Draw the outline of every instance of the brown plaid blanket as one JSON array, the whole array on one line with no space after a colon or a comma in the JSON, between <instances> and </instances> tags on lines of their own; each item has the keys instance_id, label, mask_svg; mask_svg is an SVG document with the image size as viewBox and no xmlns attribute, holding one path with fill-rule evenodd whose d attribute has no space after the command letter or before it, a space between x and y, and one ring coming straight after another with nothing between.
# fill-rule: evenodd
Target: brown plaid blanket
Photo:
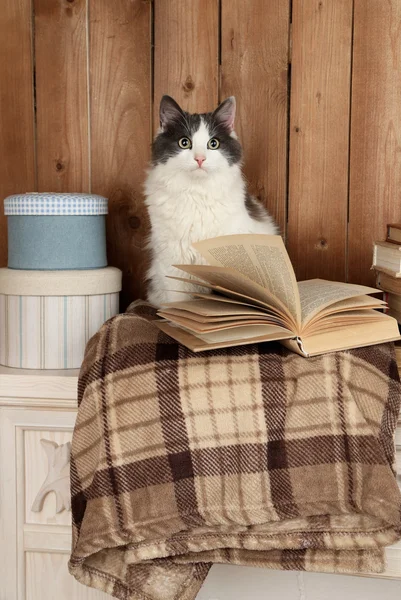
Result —
<instances>
[{"instance_id":1,"label":"brown plaid blanket","mask_svg":"<svg viewBox=\"0 0 401 600\"><path fill-rule=\"evenodd\" d=\"M73 546L69 570L79 581L125 600L194 600L212 563L228 563L272 568L332 572L380 572L384 567L384 547L401 538L401 496L394 474L394 434L400 405L400 384L392 344L304 359L273 343L221 350L195 355L155 328L152 311L144 305L109 321L88 344L79 382L79 410L72 444L71 475Z\"/></svg>"}]
</instances>

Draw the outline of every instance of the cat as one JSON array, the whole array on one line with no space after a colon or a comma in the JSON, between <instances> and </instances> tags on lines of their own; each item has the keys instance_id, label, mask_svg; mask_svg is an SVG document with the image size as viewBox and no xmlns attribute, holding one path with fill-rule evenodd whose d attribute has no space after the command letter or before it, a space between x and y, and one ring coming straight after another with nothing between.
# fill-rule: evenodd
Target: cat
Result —
<instances>
[{"instance_id":1,"label":"cat","mask_svg":"<svg viewBox=\"0 0 401 600\"><path fill-rule=\"evenodd\" d=\"M260 202L249 194L241 169L242 159L242 149L234 129L236 102L234 97L227 98L211 113L191 114L183 110L171 96L163 96L160 105L160 127L152 146L152 160L145 184L145 200L151 223L151 231L147 246L151 255L151 261L147 276L148 282L147 300L157 308L167 302L183 300L190 298L184 291L194 289L183 282L166 278L167 275L187 276L171 265L203 263L192 246L193 242L224 235L245 233L264 234L277 234L278 230L272 218Z\"/></svg>"}]
</instances>

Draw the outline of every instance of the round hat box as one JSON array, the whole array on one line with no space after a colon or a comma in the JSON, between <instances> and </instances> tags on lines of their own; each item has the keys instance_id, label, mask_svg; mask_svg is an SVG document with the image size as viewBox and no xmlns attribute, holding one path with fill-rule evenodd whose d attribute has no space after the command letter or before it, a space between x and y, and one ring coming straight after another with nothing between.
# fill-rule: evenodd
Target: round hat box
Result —
<instances>
[{"instance_id":1,"label":"round hat box","mask_svg":"<svg viewBox=\"0 0 401 600\"><path fill-rule=\"evenodd\" d=\"M102 196L90 194L46 193L29 193L10 196L4 200L4 212L8 219L8 267L12 269L39 270L97 269L107 266L105 220L108 209L108 200Z\"/></svg>"},{"instance_id":2,"label":"round hat box","mask_svg":"<svg viewBox=\"0 0 401 600\"><path fill-rule=\"evenodd\" d=\"M122 275L119 269L112 267L90 270L46 271L14 270L6 268L0 268L0 364L4 366L28 369L75 369L81 366L87 342L108 319L118 314Z\"/></svg>"}]
</instances>

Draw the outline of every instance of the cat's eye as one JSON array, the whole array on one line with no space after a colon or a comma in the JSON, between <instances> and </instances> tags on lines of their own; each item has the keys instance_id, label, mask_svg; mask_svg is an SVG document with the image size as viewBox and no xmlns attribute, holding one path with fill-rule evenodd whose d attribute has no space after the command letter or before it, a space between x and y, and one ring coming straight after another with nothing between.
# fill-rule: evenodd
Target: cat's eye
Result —
<instances>
[{"instance_id":1,"label":"cat's eye","mask_svg":"<svg viewBox=\"0 0 401 600\"><path fill-rule=\"evenodd\" d=\"M218 148L219 148L220 144L219 140L216 138L211 138L208 143L208 148L214 150Z\"/></svg>"},{"instance_id":2,"label":"cat's eye","mask_svg":"<svg viewBox=\"0 0 401 600\"><path fill-rule=\"evenodd\" d=\"M181 148L184 149L190 149L192 146L191 140L189 138L185 137L184 137L180 139L178 143Z\"/></svg>"}]
</instances>

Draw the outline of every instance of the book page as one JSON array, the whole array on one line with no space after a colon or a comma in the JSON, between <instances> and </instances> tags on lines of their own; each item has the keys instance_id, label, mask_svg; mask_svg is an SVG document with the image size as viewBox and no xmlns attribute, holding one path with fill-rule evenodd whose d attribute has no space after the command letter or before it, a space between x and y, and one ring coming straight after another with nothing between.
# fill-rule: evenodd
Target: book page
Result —
<instances>
[{"instance_id":1,"label":"book page","mask_svg":"<svg viewBox=\"0 0 401 600\"><path fill-rule=\"evenodd\" d=\"M224 290L224 296L214 290L213 286L210 286L212 292L207 294L199 292L183 292L192 298L192 300L201 299L209 300L215 304L223 304L227 303L232 305L236 305L242 307L246 307L255 308L264 314L273 315L282 315L281 311L275 308L270 307L264 303L258 301L254 299ZM162 306L169 307L178 304L176 303L167 303ZM286 318L285 321L288 325ZM237 299L241 297L241 300Z\"/></svg>"},{"instance_id":2,"label":"book page","mask_svg":"<svg viewBox=\"0 0 401 600\"><path fill-rule=\"evenodd\" d=\"M296 328L295 320L288 308L266 288L255 282L233 268L219 266L199 265L172 265L177 268L207 282L214 289L222 293L227 293L223 290L229 290L242 295L263 302L269 309L276 309L277 313L286 317L290 327Z\"/></svg>"},{"instance_id":3,"label":"book page","mask_svg":"<svg viewBox=\"0 0 401 600\"><path fill-rule=\"evenodd\" d=\"M235 315L250 315L267 316L264 310L259 309L256 307L250 307L234 302L230 302L218 303L212 300L206 299L198 299L163 304L163 310L168 312L171 310L180 310L208 317L221 317Z\"/></svg>"},{"instance_id":4,"label":"book page","mask_svg":"<svg viewBox=\"0 0 401 600\"><path fill-rule=\"evenodd\" d=\"M290 350L303 356L315 356L335 351L339 351L379 344L385 342L396 341L401 339L396 321L381 313L377 313L380 317L374 322L370 322L368 328L365 323L337 327L335 331L326 331L326 332L295 339L281 340L281 343Z\"/></svg>"},{"instance_id":5,"label":"book page","mask_svg":"<svg viewBox=\"0 0 401 600\"><path fill-rule=\"evenodd\" d=\"M210 265L229 267L241 273L254 282L268 290L286 306L299 325L301 321L301 308L297 284L294 271L281 236L273 235L250 235L243 234L222 237L206 240L193 244L194 248L203 256Z\"/></svg>"},{"instance_id":6,"label":"book page","mask_svg":"<svg viewBox=\"0 0 401 600\"><path fill-rule=\"evenodd\" d=\"M317 321L310 321L309 323L304 329L301 336L304 338L314 334L322 333L329 330L335 330L342 326L348 325L352 326L361 323L367 323L376 321L381 319L382 313L375 310L354 310L347 312L342 312L335 314L330 314Z\"/></svg>"},{"instance_id":7,"label":"book page","mask_svg":"<svg viewBox=\"0 0 401 600\"><path fill-rule=\"evenodd\" d=\"M365 295L362 296L357 296L336 302L322 309L312 318L308 319L307 324L304 326L303 331L312 324L319 322L328 315L337 314L347 311L377 309L385 309L387 306L386 302L380 299Z\"/></svg>"},{"instance_id":8,"label":"book page","mask_svg":"<svg viewBox=\"0 0 401 600\"><path fill-rule=\"evenodd\" d=\"M182 315L175 315L161 311L156 314L165 319L171 324L175 324L181 326L194 333L203 332L222 331L236 327L252 325L258 325L262 326L271 325L279 327L283 325L273 318L271 319L267 318L263 319L246 317L238 317L234 320L228 321L219 321L202 323Z\"/></svg>"},{"instance_id":9,"label":"book page","mask_svg":"<svg viewBox=\"0 0 401 600\"><path fill-rule=\"evenodd\" d=\"M210 317L201 316L189 311L170 308L171 309L160 310L157 314L164 317L168 320L172 317L180 317L189 318L196 323L205 323L209 324L220 323L239 320L256 320L259 322L274 322L280 325L284 322L276 316L264 315L260 313L256 315L245 315Z\"/></svg>"},{"instance_id":10,"label":"book page","mask_svg":"<svg viewBox=\"0 0 401 600\"><path fill-rule=\"evenodd\" d=\"M400 336L396 320L382 313L377 313L377 317L374 322L370 322L368 326L364 323L340 326L334 331L303 337L302 340L303 347L307 355L311 356L333 351L337 351L366 346L391 341L399 340Z\"/></svg>"},{"instance_id":11,"label":"book page","mask_svg":"<svg viewBox=\"0 0 401 600\"><path fill-rule=\"evenodd\" d=\"M235 338L238 333L232 332L225 332L226 336L219 335L215 337L213 341L209 342L203 340L182 328L176 327L165 322L161 321L155 323L158 328L168 335L194 352L198 352L202 351L249 344L280 340L291 338L293 334L280 327L268 326L261 330L260 325L256 328L241 328L240 335ZM227 336L228 340L223 338Z\"/></svg>"},{"instance_id":12,"label":"book page","mask_svg":"<svg viewBox=\"0 0 401 600\"><path fill-rule=\"evenodd\" d=\"M234 342L238 340L250 338L256 338L265 335L272 336L270 335L278 336L274 339L280 339L284 338L288 332L281 328L268 325L246 325L248 326L237 327L227 331L219 331L201 334L197 335L200 339L209 343L228 342Z\"/></svg>"},{"instance_id":13,"label":"book page","mask_svg":"<svg viewBox=\"0 0 401 600\"><path fill-rule=\"evenodd\" d=\"M317 279L310 280L299 282L298 285L301 306L302 326L304 327L311 319L325 308L330 305L345 299L378 292L375 288L360 285L329 281Z\"/></svg>"},{"instance_id":14,"label":"book page","mask_svg":"<svg viewBox=\"0 0 401 600\"><path fill-rule=\"evenodd\" d=\"M247 303L244 296L244 301L217 294L212 288L210 293L194 292L185 291L184 293L191 297L187 300L190 301L190 298L195 299L201 299L206 300L211 302L226 303L239 306L247 306L253 308L261 308L265 311L271 311L264 303L260 303L256 300L252 300L252 303ZM162 305L168 307L178 304L175 302L169 302ZM191 280L185 280L188 281L193 281Z\"/></svg>"},{"instance_id":15,"label":"book page","mask_svg":"<svg viewBox=\"0 0 401 600\"><path fill-rule=\"evenodd\" d=\"M171 279L183 281L205 287L211 290L211 294L206 294L196 291L192 292L188 291L182 292L193 298L206 298L216 302L236 302L242 305L257 307L270 314L276 314L282 317L288 327L297 329L294 318L290 314L286 307L279 308L279 299L274 299L276 305L267 303L261 300L256 299L255 296L251 297L243 293L239 293L237 286L235 292L231 289L197 280L172 276L166 276ZM181 270L195 269L199 266L196 265L185 265ZM240 274L236 276L246 279L254 286L257 285L252 282ZM262 291L265 298L267 291L259 286L258 286ZM165 305L174 306L176 302L172 302ZM211 268L216 270L216 267ZM177 268L181 268L179 265Z\"/></svg>"},{"instance_id":16,"label":"book page","mask_svg":"<svg viewBox=\"0 0 401 600\"><path fill-rule=\"evenodd\" d=\"M366 295L361 296L357 296L336 302L323 310L322 313L326 314L334 312L339 312L344 310L348 310L370 308L385 308L386 304L387 304L384 300Z\"/></svg>"}]
</instances>

